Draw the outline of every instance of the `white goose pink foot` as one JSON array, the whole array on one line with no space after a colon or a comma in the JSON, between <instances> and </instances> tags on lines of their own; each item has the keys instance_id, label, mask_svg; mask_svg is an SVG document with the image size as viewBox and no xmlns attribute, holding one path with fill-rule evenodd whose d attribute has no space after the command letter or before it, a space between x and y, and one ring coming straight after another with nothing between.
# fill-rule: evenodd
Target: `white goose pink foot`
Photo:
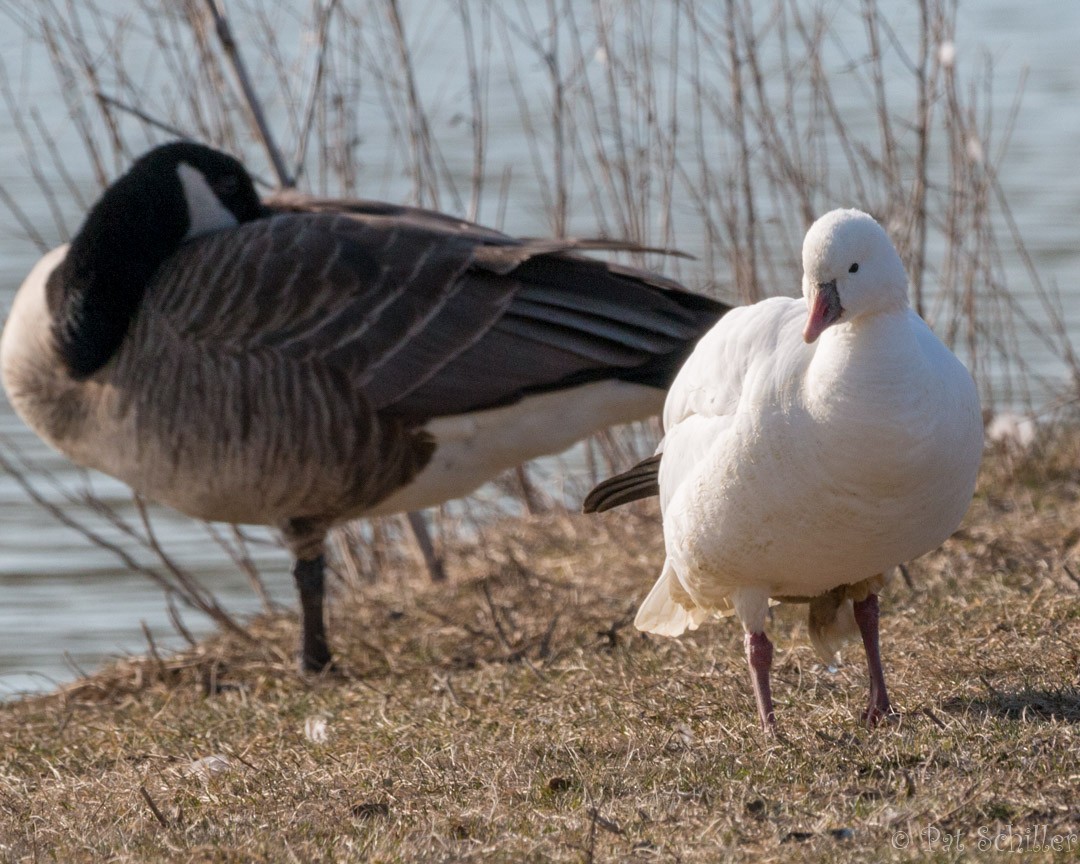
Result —
<instances>
[{"instance_id":1,"label":"white goose pink foot","mask_svg":"<svg viewBox=\"0 0 1080 864\"><path fill-rule=\"evenodd\" d=\"M676 636L715 614L736 613L745 627L747 656L762 724L769 729L774 721L769 676L773 648L764 631L769 598L810 603L811 637L821 657L831 660L843 640L861 633L870 676L870 700L863 719L872 726L890 713L878 642L880 573L937 547L956 529L970 504L982 451L982 421L977 391L968 371L909 306L905 270L890 240L875 220L858 210L835 210L811 225L803 247L803 298L777 297L730 312L701 340L669 390L664 412L665 437L655 457L599 485L586 500L586 510L600 510L651 494L660 495L667 556L661 576L640 609L635 624L644 631Z\"/></svg>"},{"instance_id":2,"label":"white goose pink foot","mask_svg":"<svg viewBox=\"0 0 1080 864\"><path fill-rule=\"evenodd\" d=\"M771 642L763 631L745 634L746 653L751 675L751 679L760 719L765 730L770 732L775 726L775 714L771 694L770 673L773 656L773 647Z\"/></svg>"},{"instance_id":3,"label":"white goose pink foot","mask_svg":"<svg viewBox=\"0 0 1080 864\"><path fill-rule=\"evenodd\" d=\"M874 727L893 712L887 694L879 647L879 607L877 594L869 593L866 599L853 603L853 614L861 635L867 659L870 687L870 695L867 709L862 713L862 720L869 727Z\"/></svg>"}]
</instances>

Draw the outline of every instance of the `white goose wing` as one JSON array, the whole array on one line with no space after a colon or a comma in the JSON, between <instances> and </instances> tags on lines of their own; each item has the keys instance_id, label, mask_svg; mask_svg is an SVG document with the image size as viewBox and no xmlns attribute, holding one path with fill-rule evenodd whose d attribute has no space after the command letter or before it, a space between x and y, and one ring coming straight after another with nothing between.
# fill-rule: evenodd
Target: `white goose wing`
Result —
<instances>
[{"instance_id":1,"label":"white goose wing","mask_svg":"<svg viewBox=\"0 0 1080 864\"><path fill-rule=\"evenodd\" d=\"M741 411L767 411L769 403L785 399L783 390L792 386L812 356L813 348L797 337L806 314L805 300L777 297L731 311L703 337L678 374L668 394L663 414L665 437L658 449L663 452L659 472L662 509L667 517L667 506L678 487L694 474L705 453L730 427L735 416Z\"/></svg>"},{"instance_id":2,"label":"white goose wing","mask_svg":"<svg viewBox=\"0 0 1080 864\"><path fill-rule=\"evenodd\" d=\"M779 297L733 310L702 338L674 381L667 398L664 411L665 437L660 446L659 487L666 536L672 525L696 518L683 507L694 495L675 496L687 484L700 485L699 476L709 451L716 451L719 439L729 435L740 412L767 413L770 405L785 399L784 389L798 380L814 350L798 337L807 310L803 300ZM708 610L697 605L682 585L670 545L662 573L636 615L635 626L644 631L673 637L697 627L713 612L731 612L730 604L720 601Z\"/></svg>"},{"instance_id":3,"label":"white goose wing","mask_svg":"<svg viewBox=\"0 0 1080 864\"><path fill-rule=\"evenodd\" d=\"M744 402L748 381L757 394L754 399L771 400L769 388L782 387L777 378L790 379L813 356L813 347L805 345L799 333L806 312L805 301L781 297L734 309L702 337L673 380L666 399L663 415L665 435L654 455L597 485L583 501L583 512L602 512L632 501L659 495L664 512L674 491L691 475L717 436L723 434Z\"/></svg>"}]
</instances>

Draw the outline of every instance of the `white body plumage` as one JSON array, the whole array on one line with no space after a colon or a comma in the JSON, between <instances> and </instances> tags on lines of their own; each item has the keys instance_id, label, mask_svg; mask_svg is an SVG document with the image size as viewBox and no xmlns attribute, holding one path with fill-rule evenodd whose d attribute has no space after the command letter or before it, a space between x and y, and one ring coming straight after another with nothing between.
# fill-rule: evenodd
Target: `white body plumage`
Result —
<instances>
[{"instance_id":1,"label":"white body plumage","mask_svg":"<svg viewBox=\"0 0 1080 864\"><path fill-rule=\"evenodd\" d=\"M897 286L896 266L874 267L874 256L896 257L890 242L870 218L859 214L876 228L887 249L866 238L863 221L854 222L855 239L843 237L853 224L840 218L824 237L810 233L805 251L807 299L775 298L728 313L701 341L673 383L666 402L659 479L667 557L661 577L638 614L639 628L672 636L696 627L708 614L735 610L749 633L762 630L769 597L811 597L870 578L940 545L960 524L972 497L983 444L981 414L976 388L967 370L907 305L906 278ZM836 278L837 271L860 272L855 260L863 261L859 285L839 283L839 295L846 308L857 292L871 296L872 303L851 302L858 313L804 340L799 334L810 310L813 286ZM828 255L841 263L825 273Z\"/></svg>"}]
</instances>

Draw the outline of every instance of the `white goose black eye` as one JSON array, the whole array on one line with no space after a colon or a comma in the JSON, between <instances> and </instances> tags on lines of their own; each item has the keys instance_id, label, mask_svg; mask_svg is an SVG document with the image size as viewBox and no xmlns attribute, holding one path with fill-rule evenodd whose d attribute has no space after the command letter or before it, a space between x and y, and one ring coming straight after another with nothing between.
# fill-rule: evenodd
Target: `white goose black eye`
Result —
<instances>
[{"instance_id":1,"label":"white goose black eye","mask_svg":"<svg viewBox=\"0 0 1080 864\"><path fill-rule=\"evenodd\" d=\"M855 273L858 271L859 267L858 263L853 263L850 267L848 272L851 273Z\"/></svg>"}]
</instances>

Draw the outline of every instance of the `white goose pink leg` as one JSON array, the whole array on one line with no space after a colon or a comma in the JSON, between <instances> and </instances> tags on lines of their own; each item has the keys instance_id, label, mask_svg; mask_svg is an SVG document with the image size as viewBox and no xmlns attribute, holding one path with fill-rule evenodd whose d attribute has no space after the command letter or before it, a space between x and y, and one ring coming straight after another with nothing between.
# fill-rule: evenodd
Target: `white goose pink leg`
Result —
<instances>
[{"instance_id":1,"label":"white goose pink leg","mask_svg":"<svg viewBox=\"0 0 1080 864\"><path fill-rule=\"evenodd\" d=\"M878 598L875 593L870 593L865 599L854 603L854 616L861 634L867 658L870 686L869 704L862 716L864 723L871 728L875 726L892 711L886 689L879 647L879 611Z\"/></svg>"},{"instance_id":2,"label":"white goose pink leg","mask_svg":"<svg viewBox=\"0 0 1080 864\"><path fill-rule=\"evenodd\" d=\"M770 672L773 655L773 645L763 631L745 634L745 647L756 701L763 729L768 733L775 731L776 722L771 695Z\"/></svg>"}]
</instances>

